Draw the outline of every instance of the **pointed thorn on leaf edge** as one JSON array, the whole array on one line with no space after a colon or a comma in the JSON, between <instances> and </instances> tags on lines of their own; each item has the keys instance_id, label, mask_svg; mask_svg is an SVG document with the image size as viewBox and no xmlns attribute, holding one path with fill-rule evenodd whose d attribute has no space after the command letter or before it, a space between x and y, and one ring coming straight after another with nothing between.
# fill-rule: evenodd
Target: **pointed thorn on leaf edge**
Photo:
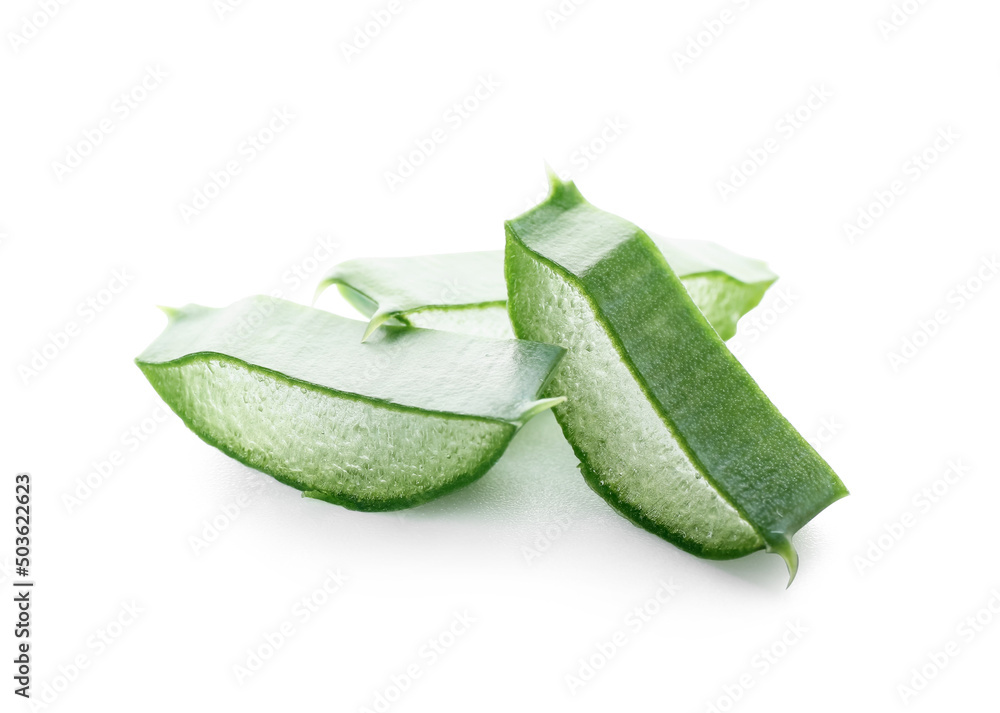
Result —
<instances>
[{"instance_id":1,"label":"pointed thorn on leaf edge","mask_svg":"<svg viewBox=\"0 0 1000 713\"><path fill-rule=\"evenodd\" d=\"M377 311L371 318L366 329L361 341L366 342L373 333L384 323L393 317L391 312L385 312Z\"/></svg>"},{"instance_id":2,"label":"pointed thorn on leaf edge","mask_svg":"<svg viewBox=\"0 0 1000 713\"><path fill-rule=\"evenodd\" d=\"M784 561L788 570L789 578L786 588L790 587L796 576L798 567L798 555L792 543L791 538L784 533L772 533L772 541L768 542L765 550L770 553L778 554Z\"/></svg>"},{"instance_id":3,"label":"pointed thorn on leaf edge","mask_svg":"<svg viewBox=\"0 0 1000 713\"><path fill-rule=\"evenodd\" d=\"M170 321L176 318L181 314L181 310L177 308L161 305L157 305L157 308L161 310L168 318Z\"/></svg>"}]
</instances>

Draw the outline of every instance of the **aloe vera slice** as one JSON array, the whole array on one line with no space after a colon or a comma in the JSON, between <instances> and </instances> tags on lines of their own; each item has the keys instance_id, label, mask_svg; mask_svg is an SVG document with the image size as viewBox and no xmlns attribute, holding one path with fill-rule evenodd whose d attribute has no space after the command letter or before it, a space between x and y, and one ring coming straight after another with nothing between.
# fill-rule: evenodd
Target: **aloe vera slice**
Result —
<instances>
[{"instance_id":1,"label":"aloe vera slice","mask_svg":"<svg viewBox=\"0 0 1000 713\"><path fill-rule=\"evenodd\" d=\"M338 264L327 274L317 290L317 295L334 283L349 302L370 320L366 337L384 323L399 324L504 338L513 336L506 311L507 289L503 274L503 251L485 251L402 258L362 258ZM735 335L738 319L758 304L777 276L762 262L741 256L713 243L697 241L654 238L667 260L681 279L692 298L724 340Z\"/></svg>"},{"instance_id":2,"label":"aloe vera slice","mask_svg":"<svg viewBox=\"0 0 1000 713\"><path fill-rule=\"evenodd\" d=\"M316 498L357 510L380 511L415 506L479 478L497 461L520 426L533 415L563 400L537 397L564 351L559 347L519 340L496 340L408 327L388 327L366 343L361 343L365 323L270 297L250 297L221 310L192 305L168 312L168 328L135 360L156 391L196 435L230 456Z\"/></svg>"},{"instance_id":3,"label":"aloe vera slice","mask_svg":"<svg viewBox=\"0 0 1000 713\"><path fill-rule=\"evenodd\" d=\"M547 388L569 398L553 411L581 462L582 471L589 485L632 522L699 556L715 559L737 558L763 548L784 557L792 581L799 560L790 539L807 521L848 492L833 471L776 409L712 329L654 243L637 226L588 204L573 184L554 178L548 200L507 224L506 269L510 317L517 336L565 346L568 351Z\"/></svg>"},{"instance_id":4,"label":"aloe vera slice","mask_svg":"<svg viewBox=\"0 0 1000 713\"><path fill-rule=\"evenodd\" d=\"M739 319L759 304L765 293L778 278L764 262L740 255L709 241L665 239L653 235L649 236L660 250L671 268L680 279L695 304L723 340L728 340L735 336Z\"/></svg>"},{"instance_id":5,"label":"aloe vera slice","mask_svg":"<svg viewBox=\"0 0 1000 713\"><path fill-rule=\"evenodd\" d=\"M503 255L501 250L399 258L370 258L347 261L336 265L317 288L317 295L331 284L337 284L341 292L351 304L370 319L364 338L368 338L381 324L388 323L465 332L480 332L485 336L512 337L505 310L506 290L503 272Z\"/></svg>"}]
</instances>

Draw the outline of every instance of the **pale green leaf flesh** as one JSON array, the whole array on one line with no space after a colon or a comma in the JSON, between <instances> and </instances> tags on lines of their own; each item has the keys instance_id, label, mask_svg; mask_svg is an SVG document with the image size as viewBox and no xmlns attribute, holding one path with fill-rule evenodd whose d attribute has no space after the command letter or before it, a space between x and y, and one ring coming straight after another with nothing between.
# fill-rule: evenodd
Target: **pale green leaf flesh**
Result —
<instances>
[{"instance_id":1,"label":"pale green leaf flesh","mask_svg":"<svg viewBox=\"0 0 1000 713\"><path fill-rule=\"evenodd\" d=\"M656 519L669 519L671 529L683 534L690 547L711 554L734 556L763 547L763 541L755 530L707 480L651 404L579 290L549 266L524 254L524 249L513 245L508 252L509 267L518 291L519 327L535 334L537 338L566 346L568 353L550 385L571 397L557 412L562 427L585 457L581 459L594 474L600 474L600 488L616 493L622 507Z\"/></svg>"},{"instance_id":2,"label":"pale green leaf flesh","mask_svg":"<svg viewBox=\"0 0 1000 713\"><path fill-rule=\"evenodd\" d=\"M556 347L515 340L507 342L393 326L365 344L360 341L366 324L287 302L259 297L219 310L194 306L172 311L166 330L136 361L157 392L199 437L234 458L314 497L358 510L391 510L417 505L477 479L496 462L523 421L562 400L537 396L563 351Z\"/></svg>"},{"instance_id":3,"label":"pale green leaf flesh","mask_svg":"<svg viewBox=\"0 0 1000 713\"><path fill-rule=\"evenodd\" d=\"M511 321L518 336L565 346L568 351L548 387L569 398L555 409L556 417L579 458L586 481L625 517L692 553L712 559L729 559L763 549L782 555L793 578L798 562L790 537L822 509L848 492L835 474L775 408L726 347L652 241L634 225L589 205L572 184L555 183L549 200L507 224L506 270Z\"/></svg>"},{"instance_id":4,"label":"pale green leaf flesh","mask_svg":"<svg viewBox=\"0 0 1000 713\"><path fill-rule=\"evenodd\" d=\"M513 335L505 308L507 292L503 276L503 251L486 251L399 258L365 258L348 261L335 266L320 284L317 295L331 284L336 284L347 300L370 320L366 338L382 324L400 324L508 339ZM766 291L777 278L763 262L741 256L713 243L701 241L654 238L667 260L674 268L697 305L724 340L735 335L738 320L759 303Z\"/></svg>"}]
</instances>

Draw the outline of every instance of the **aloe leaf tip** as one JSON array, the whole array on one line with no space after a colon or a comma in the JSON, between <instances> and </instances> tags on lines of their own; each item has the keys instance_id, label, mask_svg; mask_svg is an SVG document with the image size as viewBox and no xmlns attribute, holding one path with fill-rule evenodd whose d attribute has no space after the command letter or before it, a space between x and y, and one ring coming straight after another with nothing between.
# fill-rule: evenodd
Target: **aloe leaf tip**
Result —
<instances>
[{"instance_id":1,"label":"aloe leaf tip","mask_svg":"<svg viewBox=\"0 0 1000 713\"><path fill-rule=\"evenodd\" d=\"M165 314L171 322L175 319L181 314L181 309L163 305L157 305L157 308Z\"/></svg>"},{"instance_id":2,"label":"aloe leaf tip","mask_svg":"<svg viewBox=\"0 0 1000 713\"><path fill-rule=\"evenodd\" d=\"M366 342L370 337L380 326L393 317L393 313L390 311L384 311L380 309L372 315L372 316L362 337L362 342Z\"/></svg>"},{"instance_id":3,"label":"aloe leaf tip","mask_svg":"<svg viewBox=\"0 0 1000 713\"><path fill-rule=\"evenodd\" d=\"M310 305L314 307L319 298L332 283L332 281L328 279L323 279L317 286L312 297Z\"/></svg>"},{"instance_id":4,"label":"aloe leaf tip","mask_svg":"<svg viewBox=\"0 0 1000 713\"><path fill-rule=\"evenodd\" d=\"M546 163L546 171L549 183L550 190L549 195L547 200L551 202L576 204L584 200L575 184L572 180L563 180L558 174L550 165Z\"/></svg>"},{"instance_id":5,"label":"aloe leaf tip","mask_svg":"<svg viewBox=\"0 0 1000 713\"><path fill-rule=\"evenodd\" d=\"M549 181L550 191L553 191L563 183L560 177L553 167L547 162L545 162L545 167L546 175Z\"/></svg>"},{"instance_id":6,"label":"aloe leaf tip","mask_svg":"<svg viewBox=\"0 0 1000 713\"><path fill-rule=\"evenodd\" d=\"M552 397L539 399L531 403L529 407L527 408L521 421L522 424L543 411L551 409L567 400L566 396L560 396L556 397Z\"/></svg>"},{"instance_id":7,"label":"aloe leaf tip","mask_svg":"<svg viewBox=\"0 0 1000 713\"><path fill-rule=\"evenodd\" d=\"M796 576L798 567L799 558L790 537L784 533L772 533L767 543L766 548L767 552L779 555L784 561L786 565L789 577L786 588L790 587Z\"/></svg>"}]
</instances>

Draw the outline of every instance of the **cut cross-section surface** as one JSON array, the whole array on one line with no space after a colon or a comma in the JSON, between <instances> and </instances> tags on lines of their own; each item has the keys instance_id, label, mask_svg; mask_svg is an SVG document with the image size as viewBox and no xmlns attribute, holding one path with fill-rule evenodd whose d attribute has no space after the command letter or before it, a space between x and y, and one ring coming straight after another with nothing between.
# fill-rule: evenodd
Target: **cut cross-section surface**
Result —
<instances>
[{"instance_id":1,"label":"cut cross-section surface","mask_svg":"<svg viewBox=\"0 0 1000 713\"><path fill-rule=\"evenodd\" d=\"M716 559L737 557L764 548L785 558L791 580L798 564L790 537L824 508L847 493L839 478L773 405L726 347L653 242L636 225L591 206L573 185L554 178L551 197L534 209L507 224L506 270L509 314L517 336L561 345L569 350L550 384L568 397L554 412L581 462L587 482L626 518L695 554Z\"/></svg>"},{"instance_id":2,"label":"cut cross-section surface","mask_svg":"<svg viewBox=\"0 0 1000 713\"><path fill-rule=\"evenodd\" d=\"M522 423L561 398L537 398L563 351L557 347L518 340L503 341L394 326L362 345L363 323L280 300L260 297L244 300L224 310L192 306L170 312L170 323L164 332L136 361L158 393L197 435L229 455L311 496L358 510L392 510L417 505L477 479L496 462Z\"/></svg>"}]
</instances>

